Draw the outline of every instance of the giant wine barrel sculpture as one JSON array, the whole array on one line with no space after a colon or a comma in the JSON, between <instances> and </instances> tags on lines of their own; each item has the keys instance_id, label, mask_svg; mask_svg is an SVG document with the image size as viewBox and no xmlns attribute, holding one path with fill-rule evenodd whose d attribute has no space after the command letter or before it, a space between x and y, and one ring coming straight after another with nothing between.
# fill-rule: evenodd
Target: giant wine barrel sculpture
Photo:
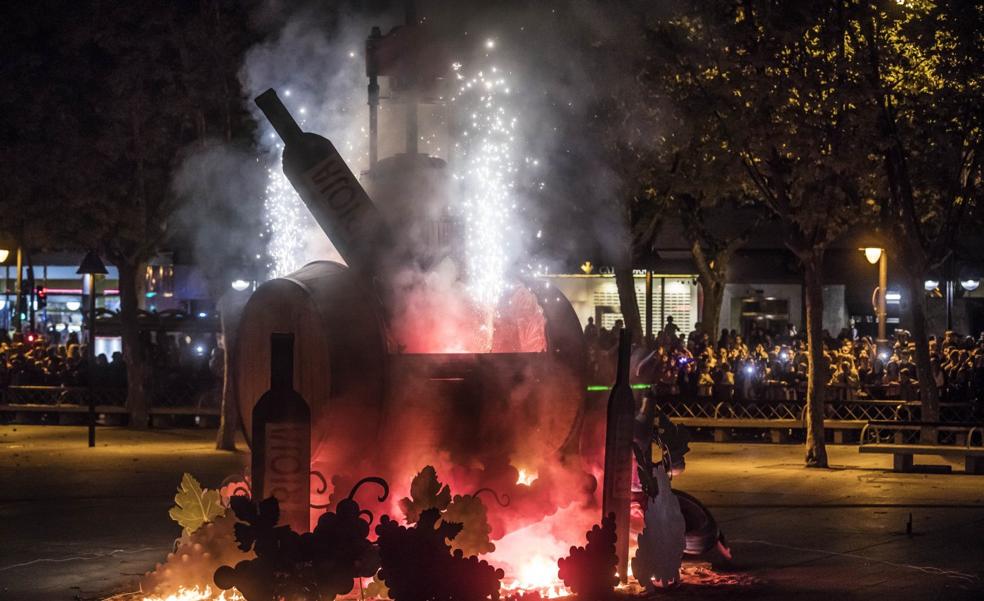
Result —
<instances>
[{"instance_id":1,"label":"giant wine barrel sculpture","mask_svg":"<svg viewBox=\"0 0 984 601\"><path fill-rule=\"evenodd\" d=\"M459 466L503 459L530 466L553 454L578 452L579 429L584 410L584 348L579 322L568 300L555 291L538 301L544 320L545 351L537 352L445 353L402 353L389 351L382 308L360 278L338 263L319 260L290 275L265 282L252 296L243 311L234 361L238 397L245 433L250 433L252 405L269 386L269 341L271 332L295 333L295 386L310 405L312 418L312 467L326 475L355 471L357 465L383 466L395 462L421 467L444 453Z\"/></svg>"}]
</instances>

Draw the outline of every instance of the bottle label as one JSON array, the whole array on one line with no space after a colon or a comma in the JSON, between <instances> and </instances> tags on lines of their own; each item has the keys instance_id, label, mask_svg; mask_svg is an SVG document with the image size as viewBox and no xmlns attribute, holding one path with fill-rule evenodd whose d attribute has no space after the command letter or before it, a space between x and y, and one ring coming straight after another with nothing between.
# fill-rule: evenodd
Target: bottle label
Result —
<instances>
[{"instance_id":1,"label":"bottle label","mask_svg":"<svg viewBox=\"0 0 984 601\"><path fill-rule=\"evenodd\" d=\"M604 496L616 500L629 499L631 495L634 458L633 460L631 429L634 425L634 421L629 415L614 416L608 427L606 438L605 477L604 484L605 488Z\"/></svg>"},{"instance_id":2,"label":"bottle label","mask_svg":"<svg viewBox=\"0 0 984 601\"><path fill-rule=\"evenodd\" d=\"M264 485L263 498L276 497L280 508L280 524L290 525L295 531L304 532L309 528L310 494L310 485L309 428L303 424L291 423L267 423L266 428L266 447L264 459Z\"/></svg>"},{"instance_id":3,"label":"bottle label","mask_svg":"<svg viewBox=\"0 0 984 601\"><path fill-rule=\"evenodd\" d=\"M333 243L347 261L371 265L370 260L360 249L372 247L375 227L372 202L341 156L336 151L302 175L301 181L309 207L319 223L330 235Z\"/></svg>"},{"instance_id":4,"label":"bottle label","mask_svg":"<svg viewBox=\"0 0 984 601\"><path fill-rule=\"evenodd\" d=\"M632 466L634 462L632 447L633 437L631 436L634 420L630 421L632 416L622 416L618 419L618 429L614 446L614 451L618 453L616 466L614 498L618 499L631 498L633 471Z\"/></svg>"}]
</instances>

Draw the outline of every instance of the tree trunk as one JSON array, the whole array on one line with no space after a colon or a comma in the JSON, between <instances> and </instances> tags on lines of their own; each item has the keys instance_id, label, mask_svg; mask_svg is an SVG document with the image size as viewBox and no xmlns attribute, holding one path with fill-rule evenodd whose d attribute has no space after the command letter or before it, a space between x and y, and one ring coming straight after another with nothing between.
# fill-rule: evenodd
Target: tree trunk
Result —
<instances>
[{"instance_id":1,"label":"tree trunk","mask_svg":"<svg viewBox=\"0 0 984 601\"><path fill-rule=\"evenodd\" d=\"M823 349L823 330L822 326L823 310L822 270L823 254L822 250L815 250L803 261L805 282L806 302L808 362L808 378L805 413L806 431L806 467L828 467L828 461L825 445L824 420L827 377L827 372Z\"/></svg>"},{"instance_id":2,"label":"tree trunk","mask_svg":"<svg viewBox=\"0 0 984 601\"><path fill-rule=\"evenodd\" d=\"M626 265L617 265L614 270L621 311L626 327L632 334L632 341L638 342L643 340L641 317L638 304L631 264Z\"/></svg>"},{"instance_id":3,"label":"tree trunk","mask_svg":"<svg viewBox=\"0 0 984 601\"><path fill-rule=\"evenodd\" d=\"M236 451L235 443L236 435L240 425L238 396L235 380L233 376L234 355L238 336L238 328L241 315L248 297L248 293L231 291L222 295L219 304L224 353L223 386L222 391L220 424L216 440L216 448L220 450Z\"/></svg>"},{"instance_id":4,"label":"tree trunk","mask_svg":"<svg viewBox=\"0 0 984 601\"><path fill-rule=\"evenodd\" d=\"M704 332L708 334L709 341L712 346L716 344L719 334L720 318L725 287L725 282L706 282L705 278L700 278L700 282L702 286L704 298L703 303L703 312L701 320Z\"/></svg>"},{"instance_id":5,"label":"tree trunk","mask_svg":"<svg viewBox=\"0 0 984 601\"><path fill-rule=\"evenodd\" d=\"M691 251L698 273L698 279L703 291L703 307L701 319L703 330L708 334L711 345L715 345L718 339L718 330L729 263L735 249L742 239L732 240L724 250L717 252L715 256L708 257L702 246L699 238L691 232L693 236L691 243Z\"/></svg>"},{"instance_id":6,"label":"tree trunk","mask_svg":"<svg viewBox=\"0 0 984 601\"><path fill-rule=\"evenodd\" d=\"M124 260L117 262L119 277L121 304L121 322L123 353L127 371L127 405L130 427L142 429L148 427L150 418L150 400L147 393L149 367L147 363L146 350L141 342L138 324L138 302L137 275L139 271L139 263Z\"/></svg>"},{"instance_id":7,"label":"tree trunk","mask_svg":"<svg viewBox=\"0 0 984 601\"><path fill-rule=\"evenodd\" d=\"M919 384L921 407L921 421L939 421L939 402L938 393L932 375L929 352L926 322L927 305L924 290L922 273L911 273L907 271L912 323L912 337L915 344L916 378Z\"/></svg>"}]
</instances>

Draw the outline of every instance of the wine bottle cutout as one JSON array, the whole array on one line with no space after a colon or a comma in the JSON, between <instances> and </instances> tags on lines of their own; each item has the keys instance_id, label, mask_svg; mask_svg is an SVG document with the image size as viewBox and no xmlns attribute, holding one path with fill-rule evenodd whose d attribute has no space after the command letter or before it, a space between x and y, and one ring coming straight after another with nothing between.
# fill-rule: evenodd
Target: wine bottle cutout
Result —
<instances>
[{"instance_id":1,"label":"wine bottle cutout","mask_svg":"<svg viewBox=\"0 0 984 601\"><path fill-rule=\"evenodd\" d=\"M322 136L302 130L273 89L268 89L254 100L284 142L283 171L310 211L319 225L348 264L369 277L376 276L381 264L379 253L391 241L379 212L331 142Z\"/></svg>"},{"instance_id":2,"label":"wine bottle cutout","mask_svg":"<svg viewBox=\"0 0 984 601\"><path fill-rule=\"evenodd\" d=\"M628 329L620 330L616 381L611 391L608 403L605 449L602 516L615 513L616 527L616 550L620 583L627 583L629 528L633 455L632 445L635 426L635 402L629 379L632 334Z\"/></svg>"},{"instance_id":3,"label":"wine bottle cutout","mask_svg":"<svg viewBox=\"0 0 984 601\"><path fill-rule=\"evenodd\" d=\"M295 532L308 532L310 525L310 411L307 403L293 388L293 334L272 333L270 342L271 364L271 387L258 401L252 410L252 488L254 501L276 496L281 514L277 525L289 525Z\"/></svg>"}]
</instances>

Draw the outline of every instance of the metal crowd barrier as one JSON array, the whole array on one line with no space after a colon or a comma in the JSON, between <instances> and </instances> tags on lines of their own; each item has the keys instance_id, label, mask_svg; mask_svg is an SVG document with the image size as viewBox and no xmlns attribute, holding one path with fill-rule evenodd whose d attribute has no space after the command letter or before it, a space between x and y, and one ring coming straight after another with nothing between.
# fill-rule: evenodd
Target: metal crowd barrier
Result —
<instances>
[{"instance_id":1,"label":"metal crowd barrier","mask_svg":"<svg viewBox=\"0 0 984 601\"><path fill-rule=\"evenodd\" d=\"M714 397L687 397L657 389L655 397L660 408L669 417L681 425L712 430L716 441L729 440L732 430L739 429L768 431L774 442L784 442L790 430L802 430L805 426L805 404L796 400L718 400ZM844 443L847 433L860 433L869 422L885 422L904 424L922 419L921 402L879 399L828 400L824 407L824 426L833 433L833 443ZM970 403L940 403L940 422L968 423L974 419L974 405Z\"/></svg>"}]
</instances>

